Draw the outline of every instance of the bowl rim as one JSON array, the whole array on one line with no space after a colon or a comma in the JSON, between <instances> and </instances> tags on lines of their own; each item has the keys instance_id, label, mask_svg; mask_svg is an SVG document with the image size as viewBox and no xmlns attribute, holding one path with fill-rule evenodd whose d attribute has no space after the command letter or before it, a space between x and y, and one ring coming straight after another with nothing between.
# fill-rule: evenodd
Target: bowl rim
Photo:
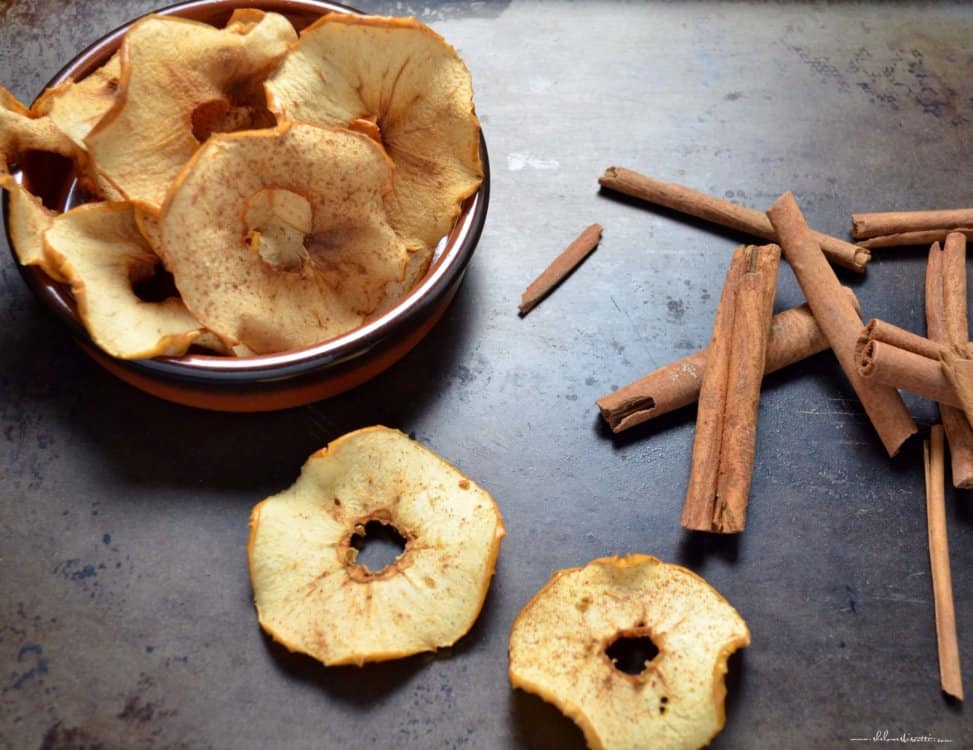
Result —
<instances>
[{"instance_id":1,"label":"bowl rim","mask_svg":"<svg viewBox=\"0 0 973 750\"><path fill-rule=\"evenodd\" d=\"M417 285L388 310L352 330L315 345L278 353L241 357L192 353L177 357L160 357L149 359L112 359L120 366L145 376L190 384L195 383L208 385L270 382L301 377L364 356L418 324L436 309L437 303L451 288L458 275L464 274L479 241L485 223L490 191L490 169L488 152L481 127L479 133L479 153L483 168L483 178L478 189L462 203L459 215L451 230L436 248L430 267ZM24 266L17 259L10 234L8 192L3 190L2 202L7 240L17 268L36 296L66 324L85 347L97 347L78 317L73 297L67 285L54 281L37 266ZM213 14L254 7L282 13L316 15L332 12L367 15L353 7L323 0L191 0L148 12L153 14L187 16L210 10ZM101 66L119 46L125 33L143 14L115 28L86 47L60 69L42 90L58 85L70 77L81 78ZM67 195L76 180L69 175Z\"/></svg>"}]
</instances>

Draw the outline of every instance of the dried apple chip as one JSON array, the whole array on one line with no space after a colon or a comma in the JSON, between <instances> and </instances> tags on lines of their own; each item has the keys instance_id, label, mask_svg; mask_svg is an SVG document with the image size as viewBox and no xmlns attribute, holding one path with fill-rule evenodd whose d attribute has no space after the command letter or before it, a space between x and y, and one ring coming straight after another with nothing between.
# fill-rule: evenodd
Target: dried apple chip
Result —
<instances>
[{"instance_id":1,"label":"dried apple chip","mask_svg":"<svg viewBox=\"0 0 973 750\"><path fill-rule=\"evenodd\" d=\"M0 87L0 179L8 178L22 156L29 151L40 151L54 153L72 158L78 150L71 141L54 123L49 117L32 115L8 90Z\"/></svg>"},{"instance_id":2,"label":"dried apple chip","mask_svg":"<svg viewBox=\"0 0 973 750\"><path fill-rule=\"evenodd\" d=\"M116 102L121 69L120 57L117 52L103 65L80 81L69 79L52 88L46 89L32 106L30 111L33 116L45 116L77 146L75 164L79 182L89 194L105 200L121 201L123 197L114 186L91 167L84 140L87 135Z\"/></svg>"},{"instance_id":3,"label":"dried apple chip","mask_svg":"<svg viewBox=\"0 0 973 750\"><path fill-rule=\"evenodd\" d=\"M279 116L359 130L381 142L395 165L394 187L389 206L390 221L409 247L419 250L421 261L414 263L416 275L424 271L433 249L452 226L464 200L477 190L484 175L479 153L479 124L474 111L470 73L457 53L441 36L415 19L328 14L303 31L298 42L267 82L270 106Z\"/></svg>"},{"instance_id":4,"label":"dried apple chip","mask_svg":"<svg viewBox=\"0 0 973 750\"><path fill-rule=\"evenodd\" d=\"M131 204L99 202L79 206L54 218L44 235L47 252L52 262L69 282L78 307L79 314L94 342L110 355L125 359L183 355L202 331L202 327L176 296L157 302L142 301L133 289L134 284L155 274L160 261L144 240L136 224Z\"/></svg>"},{"instance_id":5,"label":"dried apple chip","mask_svg":"<svg viewBox=\"0 0 973 750\"><path fill-rule=\"evenodd\" d=\"M511 683L555 705L582 729L589 747L610 750L653 748L660 750L693 750L705 746L724 726L725 671L728 654L749 644L750 632L740 615L707 582L689 570L645 555L597 559L584 567L560 571L525 606L513 623L509 646ZM633 669L623 670L613 659L613 651L623 642L649 641L642 654L656 654Z\"/></svg>"},{"instance_id":6,"label":"dried apple chip","mask_svg":"<svg viewBox=\"0 0 973 750\"><path fill-rule=\"evenodd\" d=\"M262 101L254 102L248 98L265 76L278 64L297 34L287 19L277 13L249 13L246 23L239 22L224 30L203 23L177 17L150 15L136 22L126 34L120 51L121 71L117 96L111 108L83 139L97 171L126 197L150 210L158 210L172 181L209 133L224 127L249 127L253 122L253 112Z\"/></svg>"},{"instance_id":7,"label":"dried apple chip","mask_svg":"<svg viewBox=\"0 0 973 750\"><path fill-rule=\"evenodd\" d=\"M30 113L9 91L0 86L0 187L10 193L8 224L13 248L21 265L39 266L53 278L61 280L56 269L50 267L44 256L42 234L49 225L54 213L43 206L41 200L32 194L12 176L12 171L29 151L54 153L69 157L76 156L77 149L68 137L57 128L50 118Z\"/></svg>"},{"instance_id":8,"label":"dried apple chip","mask_svg":"<svg viewBox=\"0 0 973 750\"><path fill-rule=\"evenodd\" d=\"M275 129L214 135L194 156L172 188L161 214L162 254L186 305L207 327L258 353L276 352L315 344L359 326L371 314L395 301L409 254L386 220L384 198L390 186L391 164L375 142L359 133L288 122Z\"/></svg>"},{"instance_id":9,"label":"dried apple chip","mask_svg":"<svg viewBox=\"0 0 973 750\"><path fill-rule=\"evenodd\" d=\"M51 225L56 213L46 208L40 199L30 193L8 175L0 177L0 186L5 187L9 194L7 225L10 239L18 260L23 266L38 266L51 278L58 281L66 281L59 271L48 259L44 252L43 234Z\"/></svg>"},{"instance_id":10,"label":"dried apple chip","mask_svg":"<svg viewBox=\"0 0 973 750\"><path fill-rule=\"evenodd\" d=\"M378 426L349 433L308 458L295 485L257 504L251 515L248 554L258 620L265 631L289 650L306 653L327 665L354 664L398 658L451 645L470 630L483 605L505 529L493 497L436 454L396 430ZM375 572L358 562L354 539L375 522L394 527L405 541L404 550L393 563Z\"/></svg>"},{"instance_id":11,"label":"dried apple chip","mask_svg":"<svg viewBox=\"0 0 973 750\"><path fill-rule=\"evenodd\" d=\"M102 66L80 81L69 79L55 87L45 90L31 108L32 113L48 116L53 123L81 149L85 148L84 139L97 123L115 105L121 73L120 55L116 53Z\"/></svg>"}]
</instances>

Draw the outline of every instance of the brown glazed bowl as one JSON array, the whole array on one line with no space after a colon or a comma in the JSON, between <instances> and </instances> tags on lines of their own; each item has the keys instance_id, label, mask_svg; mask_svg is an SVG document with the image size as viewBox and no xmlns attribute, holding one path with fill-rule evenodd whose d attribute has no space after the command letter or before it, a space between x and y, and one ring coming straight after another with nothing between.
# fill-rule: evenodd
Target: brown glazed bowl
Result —
<instances>
[{"instance_id":1,"label":"brown glazed bowl","mask_svg":"<svg viewBox=\"0 0 973 750\"><path fill-rule=\"evenodd\" d=\"M489 161L481 133L480 153L484 166L484 180L478 192L466 200L450 234L439 244L428 272L405 298L384 314L347 333L317 345L278 354L247 357L227 357L191 353L184 356L141 360L121 360L108 356L94 344L81 323L69 287L56 282L35 267L17 266L29 286L45 305L68 326L81 347L106 370L143 391L180 404L214 410L245 412L265 411L288 408L331 397L356 386L383 371L407 354L440 319L458 290L485 223L489 194ZM350 7L316 0L198 0L165 8L157 13L186 17L222 26L236 8L253 7L286 15L299 31L326 12L358 13ZM30 155L21 166L24 184L51 208L65 210L75 204L76 182L69 165L54 156ZM129 23L104 36L67 64L46 86L56 86L69 77L79 80L106 62L120 44ZM4 193L4 213L7 217L7 199Z\"/></svg>"}]
</instances>

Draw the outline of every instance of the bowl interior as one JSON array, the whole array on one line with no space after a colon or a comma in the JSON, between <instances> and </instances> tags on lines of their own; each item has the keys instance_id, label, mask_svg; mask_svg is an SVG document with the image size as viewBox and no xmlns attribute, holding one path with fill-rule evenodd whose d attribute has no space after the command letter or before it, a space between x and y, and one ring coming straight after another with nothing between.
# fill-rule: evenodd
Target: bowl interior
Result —
<instances>
[{"instance_id":1,"label":"bowl interior","mask_svg":"<svg viewBox=\"0 0 973 750\"><path fill-rule=\"evenodd\" d=\"M419 324L454 287L458 276L462 275L475 249L484 224L489 194L489 168L487 150L481 134L480 151L485 176L479 190L465 201L450 233L438 244L428 271L412 291L391 308L357 328L319 344L280 353L245 357L231 357L192 352L183 356L120 361L119 365L152 377L211 384L283 379L305 375L364 355L382 343L395 338ZM172 6L158 11L222 26L236 8L253 7L285 14L299 31L327 12L359 13L348 6L314 0L204 0ZM22 182L51 209L63 211L85 200L69 160L50 154L30 153L21 164ZM27 283L86 347L95 347L81 321L69 286L53 280L36 266L18 266ZM79 80L104 64L120 45L129 23L101 38L74 58L46 86L53 87L69 78ZM4 194L4 215L8 213Z\"/></svg>"}]
</instances>

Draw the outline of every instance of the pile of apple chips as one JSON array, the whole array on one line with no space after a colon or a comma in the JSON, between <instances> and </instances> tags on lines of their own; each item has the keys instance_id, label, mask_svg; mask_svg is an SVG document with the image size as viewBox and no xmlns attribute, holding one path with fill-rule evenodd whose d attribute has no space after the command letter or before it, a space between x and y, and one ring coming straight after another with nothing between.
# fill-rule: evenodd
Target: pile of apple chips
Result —
<instances>
[{"instance_id":1,"label":"pile of apple chips","mask_svg":"<svg viewBox=\"0 0 973 750\"><path fill-rule=\"evenodd\" d=\"M328 13L298 34L285 16L246 8L235 11L223 28L174 16L147 15L130 26L117 52L90 76L47 89L29 109L0 88L0 185L10 193L8 225L19 262L40 267L51 279L69 284L80 316L94 342L110 355L127 359L183 355L191 346L238 357L311 346L350 330L393 306L422 278L441 239L450 231L464 200L478 190L483 174L469 72L453 47L417 20ZM70 158L76 178L90 200L61 213L46 206L16 174L27 155L38 150ZM150 279L156 279L154 296L140 293Z\"/></svg>"}]
</instances>

